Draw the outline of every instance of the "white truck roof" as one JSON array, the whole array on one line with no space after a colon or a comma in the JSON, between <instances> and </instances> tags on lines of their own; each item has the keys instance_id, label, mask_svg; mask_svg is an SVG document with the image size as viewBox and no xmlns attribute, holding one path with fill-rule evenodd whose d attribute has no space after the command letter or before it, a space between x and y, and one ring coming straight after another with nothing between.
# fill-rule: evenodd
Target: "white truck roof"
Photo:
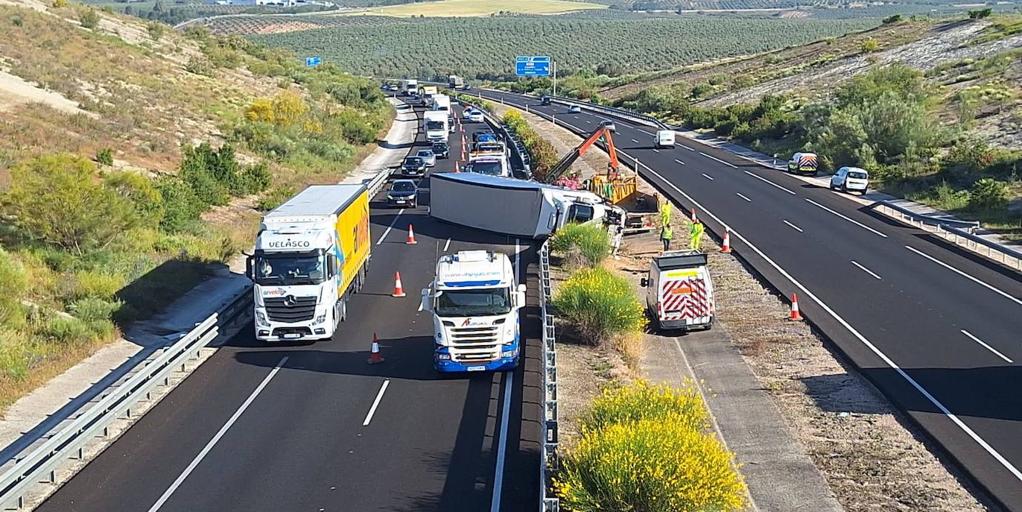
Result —
<instances>
[{"instance_id":1,"label":"white truck roof","mask_svg":"<svg viewBox=\"0 0 1022 512\"><path fill-rule=\"evenodd\" d=\"M462 251L455 254L442 256L437 266L436 285L439 289L447 288L486 288L510 286L513 281L514 272L508 257L501 253L479 250L475 251Z\"/></svg>"},{"instance_id":2,"label":"white truck roof","mask_svg":"<svg viewBox=\"0 0 1022 512\"><path fill-rule=\"evenodd\" d=\"M365 189L364 184L338 184L336 185L314 185L307 188L270 212L263 216L263 224L287 224L320 221L325 218L333 216L347 208Z\"/></svg>"}]
</instances>

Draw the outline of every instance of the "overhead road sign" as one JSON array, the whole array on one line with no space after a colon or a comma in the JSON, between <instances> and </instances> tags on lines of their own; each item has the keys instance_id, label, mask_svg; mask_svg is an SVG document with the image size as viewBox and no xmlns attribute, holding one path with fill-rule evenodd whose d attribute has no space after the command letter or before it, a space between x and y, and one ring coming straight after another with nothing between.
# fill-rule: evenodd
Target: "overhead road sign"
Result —
<instances>
[{"instance_id":1,"label":"overhead road sign","mask_svg":"<svg viewBox=\"0 0 1022 512\"><path fill-rule=\"evenodd\" d=\"M307 67L314 67L318 66L321 62L320 56L311 56L305 58L305 63Z\"/></svg>"},{"instance_id":2,"label":"overhead road sign","mask_svg":"<svg viewBox=\"0 0 1022 512\"><path fill-rule=\"evenodd\" d=\"M550 66L551 60L549 56L517 56L516 61L515 72L517 76L532 76L545 77L550 76Z\"/></svg>"}]
</instances>

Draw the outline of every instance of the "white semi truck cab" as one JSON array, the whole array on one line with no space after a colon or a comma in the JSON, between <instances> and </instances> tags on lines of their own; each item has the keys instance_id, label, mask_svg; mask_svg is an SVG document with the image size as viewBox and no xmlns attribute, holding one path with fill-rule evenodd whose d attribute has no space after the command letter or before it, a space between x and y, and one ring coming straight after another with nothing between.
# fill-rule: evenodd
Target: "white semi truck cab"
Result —
<instances>
[{"instance_id":1,"label":"white semi truck cab","mask_svg":"<svg viewBox=\"0 0 1022 512\"><path fill-rule=\"evenodd\" d=\"M423 131L426 133L426 137L429 142L447 142L449 134L449 117L447 111L431 111L424 112L423 117Z\"/></svg>"},{"instance_id":2,"label":"white semi truck cab","mask_svg":"<svg viewBox=\"0 0 1022 512\"><path fill-rule=\"evenodd\" d=\"M515 369L520 358L520 331L519 312L525 305L525 285L517 283L515 270L508 256L502 253L478 250L461 252L442 256L438 261L434 280L428 288L422 290L422 310L433 312L434 340L434 368L440 372L500 371Z\"/></svg>"}]
</instances>

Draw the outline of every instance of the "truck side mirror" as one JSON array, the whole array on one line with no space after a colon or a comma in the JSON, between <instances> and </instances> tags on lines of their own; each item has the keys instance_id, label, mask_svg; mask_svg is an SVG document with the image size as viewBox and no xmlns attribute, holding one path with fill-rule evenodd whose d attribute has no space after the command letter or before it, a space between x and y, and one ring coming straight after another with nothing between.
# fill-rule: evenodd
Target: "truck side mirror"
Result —
<instances>
[{"instance_id":1,"label":"truck side mirror","mask_svg":"<svg viewBox=\"0 0 1022 512\"><path fill-rule=\"evenodd\" d=\"M249 279L254 281L254 257L250 255L246 259L246 275Z\"/></svg>"},{"instance_id":2,"label":"truck side mirror","mask_svg":"<svg viewBox=\"0 0 1022 512\"><path fill-rule=\"evenodd\" d=\"M421 290L421 298L420 309L423 311L432 311L431 297L429 288L425 288Z\"/></svg>"},{"instance_id":3,"label":"truck side mirror","mask_svg":"<svg viewBox=\"0 0 1022 512\"><path fill-rule=\"evenodd\" d=\"M644 288L648 287L650 282L648 277L642 277L640 281L640 285Z\"/></svg>"},{"instance_id":4,"label":"truck side mirror","mask_svg":"<svg viewBox=\"0 0 1022 512\"><path fill-rule=\"evenodd\" d=\"M336 258L332 255L327 255L327 265L328 275L331 279L336 275L338 271L337 266L337 262Z\"/></svg>"},{"instance_id":5,"label":"truck side mirror","mask_svg":"<svg viewBox=\"0 0 1022 512\"><path fill-rule=\"evenodd\" d=\"M526 304L526 284L519 284L515 296L516 306L520 307L524 307Z\"/></svg>"}]
</instances>

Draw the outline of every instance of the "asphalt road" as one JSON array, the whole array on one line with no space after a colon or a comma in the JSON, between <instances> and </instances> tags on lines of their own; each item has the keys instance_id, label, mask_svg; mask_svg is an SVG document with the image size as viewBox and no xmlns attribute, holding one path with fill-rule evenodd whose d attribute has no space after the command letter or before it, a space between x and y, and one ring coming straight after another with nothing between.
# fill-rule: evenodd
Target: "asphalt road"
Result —
<instances>
[{"instance_id":1,"label":"asphalt road","mask_svg":"<svg viewBox=\"0 0 1022 512\"><path fill-rule=\"evenodd\" d=\"M371 209L372 262L366 287L349 304L349 317L331 341L302 345L261 345L247 329L217 352L125 434L38 508L46 512L246 510L250 511L518 511L537 507L540 427L538 280L535 248L530 242L432 221L422 200L418 208L402 211L374 202ZM508 253L528 288L522 331L526 338L522 363L514 373L442 377L432 370L432 324L429 315L418 312L418 293L432 278L436 253L470 249L492 249ZM451 160L438 160L436 171L450 171L461 152L461 132L451 134ZM373 334L379 335L384 364L366 364ZM395 271L400 271L407 298L392 298ZM418 245L404 245L408 225L413 223ZM497 457L503 439L506 457ZM467 133L481 126L465 124ZM415 145L426 147L421 134Z\"/></svg>"},{"instance_id":2,"label":"asphalt road","mask_svg":"<svg viewBox=\"0 0 1022 512\"><path fill-rule=\"evenodd\" d=\"M732 248L786 297L797 291L802 311L878 388L903 409L1007 509L1022 511L1022 373L1022 283L1017 273L997 266L919 230L900 225L838 194L679 136L675 149L653 149L653 128L615 118L617 132L613 138L628 164L638 157L643 176L679 204L696 208L706 227L721 236L725 225L732 231ZM487 97L556 117L557 123L587 134L608 116L587 111L571 115L563 105L542 106L537 99L508 93L482 92ZM827 387L826 376L805 385ZM871 413L849 404L847 412ZM676 234L676 242L685 240L687 234Z\"/></svg>"}]
</instances>

